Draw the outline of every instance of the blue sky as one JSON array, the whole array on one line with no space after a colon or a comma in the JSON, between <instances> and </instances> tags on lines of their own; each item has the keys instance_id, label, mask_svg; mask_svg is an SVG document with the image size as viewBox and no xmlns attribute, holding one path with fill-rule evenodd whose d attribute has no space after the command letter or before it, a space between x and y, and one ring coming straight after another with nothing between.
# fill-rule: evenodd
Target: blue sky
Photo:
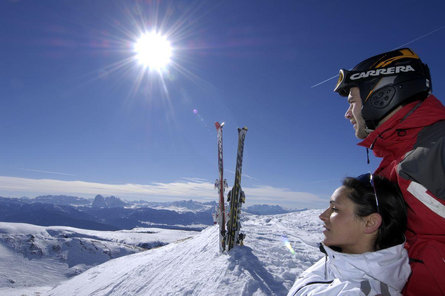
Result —
<instances>
[{"instance_id":1,"label":"blue sky","mask_svg":"<svg viewBox=\"0 0 445 296\"><path fill-rule=\"evenodd\" d=\"M403 46L411 47L431 69L434 94L444 103L445 36L444 1L117 1L48 1L0 1L0 196L13 197L59 194L93 197L97 194L114 195L124 199L141 199L159 201L190 199L205 201L217 200L218 196L213 184L218 175L215 121L224 121L224 167L229 187L233 186L238 127L247 126L242 183L248 204L268 203L295 208L322 208L343 177L374 170L380 160L373 158L367 165L365 150L357 146L350 123L343 116L348 105L333 90L339 68L350 68L367 57ZM134 44L142 32L154 29L166 34L173 47L172 64L160 75L155 71L144 71L134 58Z\"/></svg>"}]
</instances>

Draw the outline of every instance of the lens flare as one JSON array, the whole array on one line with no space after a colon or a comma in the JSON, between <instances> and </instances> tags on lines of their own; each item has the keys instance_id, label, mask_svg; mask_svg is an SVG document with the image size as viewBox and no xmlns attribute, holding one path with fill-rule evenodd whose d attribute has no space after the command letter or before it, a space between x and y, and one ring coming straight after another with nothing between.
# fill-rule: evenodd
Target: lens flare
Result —
<instances>
[{"instance_id":1,"label":"lens flare","mask_svg":"<svg viewBox=\"0 0 445 296\"><path fill-rule=\"evenodd\" d=\"M282 241L284 245L291 253L291 254L295 255L296 253L292 247L288 239L286 239L288 238L283 236L282 239Z\"/></svg>"}]
</instances>

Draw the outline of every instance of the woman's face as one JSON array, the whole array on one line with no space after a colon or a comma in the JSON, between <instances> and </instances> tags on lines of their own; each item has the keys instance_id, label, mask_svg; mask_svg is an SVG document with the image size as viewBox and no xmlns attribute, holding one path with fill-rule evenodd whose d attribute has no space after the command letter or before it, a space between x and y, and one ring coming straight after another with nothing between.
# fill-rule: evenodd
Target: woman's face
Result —
<instances>
[{"instance_id":1,"label":"woman's face","mask_svg":"<svg viewBox=\"0 0 445 296\"><path fill-rule=\"evenodd\" d=\"M323 243L328 246L340 247L344 253L349 253L356 254L366 252L367 247L363 245L364 241L364 220L355 215L355 205L347 196L348 192L352 189L342 186L335 190L330 199L330 207L323 212L319 217L324 223L325 229L323 233L325 237Z\"/></svg>"}]
</instances>

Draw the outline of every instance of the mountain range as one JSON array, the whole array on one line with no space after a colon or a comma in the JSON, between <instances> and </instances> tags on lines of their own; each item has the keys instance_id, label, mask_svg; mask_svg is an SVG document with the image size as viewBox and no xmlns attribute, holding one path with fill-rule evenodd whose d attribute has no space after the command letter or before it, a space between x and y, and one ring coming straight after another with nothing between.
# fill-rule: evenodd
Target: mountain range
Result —
<instances>
[{"instance_id":1,"label":"mountain range","mask_svg":"<svg viewBox=\"0 0 445 296\"><path fill-rule=\"evenodd\" d=\"M214 223L213 215L217 202L200 203L192 200L168 202L124 201L114 196L106 196L98 195L93 199L89 199L72 196L56 195L47 195L34 198L8 198L0 197L0 221L7 222L26 223L43 226L68 226L93 230L114 230L131 229L137 227L155 227L173 229L200 230ZM297 210L286 210L278 206L264 205L254 205L242 209L246 212L259 215L282 214L292 212Z\"/></svg>"}]
</instances>

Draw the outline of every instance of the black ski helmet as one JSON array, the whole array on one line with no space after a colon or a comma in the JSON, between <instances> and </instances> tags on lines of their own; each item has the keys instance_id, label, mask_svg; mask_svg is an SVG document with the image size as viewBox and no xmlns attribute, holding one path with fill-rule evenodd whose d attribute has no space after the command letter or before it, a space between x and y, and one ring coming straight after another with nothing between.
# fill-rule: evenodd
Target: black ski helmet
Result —
<instances>
[{"instance_id":1,"label":"black ski helmet","mask_svg":"<svg viewBox=\"0 0 445 296\"><path fill-rule=\"evenodd\" d=\"M424 100L432 91L430 72L428 66L422 62L418 56L409 48L403 48L373 56L363 61L354 67L351 71L343 69L340 70L338 81L334 91L347 98L351 87L359 87L362 101L362 115L368 128L375 129L379 121L393 110L400 105L404 105L415 100Z\"/></svg>"}]
</instances>

